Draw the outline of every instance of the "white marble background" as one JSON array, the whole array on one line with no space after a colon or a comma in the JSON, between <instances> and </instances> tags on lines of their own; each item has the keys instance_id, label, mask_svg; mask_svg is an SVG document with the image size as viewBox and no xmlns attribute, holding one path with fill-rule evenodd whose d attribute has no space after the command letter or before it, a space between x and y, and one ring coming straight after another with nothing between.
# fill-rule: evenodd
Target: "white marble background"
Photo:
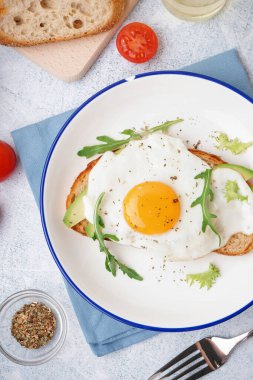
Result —
<instances>
[{"instance_id":1,"label":"white marble background","mask_svg":"<svg viewBox=\"0 0 253 380\"><path fill-rule=\"evenodd\" d=\"M91 352L84 339L66 292L61 276L49 253L41 227L39 213L21 166L19 164L12 178L0 184L0 302L13 292L27 288L37 288L48 292L63 304L69 318L69 333L64 349L50 362L38 367L23 367L13 364L0 354L0 380L87 380L116 380L145 379L171 357L194 342L198 338L210 333L229 335L238 334L253 328L253 308L248 310L233 320L206 331L176 334L167 333L161 334L149 340L101 358L96 358ZM142 21L152 26L157 32L160 43L159 54L148 63L137 66L129 63L120 57L115 48L115 40L112 41L86 76L78 82L69 84L64 83L54 78L9 48L0 46L0 139L12 143L10 131L77 106L96 91L114 81L144 71L164 69L176 69L229 49L237 47L252 79L253 77L253 0L230 0L222 13L215 18L202 23L191 23L178 20L169 14L163 7L160 0L141 0L127 21ZM208 379L253 380L253 340L239 347L231 359L222 369L206 377Z\"/></svg>"}]
</instances>

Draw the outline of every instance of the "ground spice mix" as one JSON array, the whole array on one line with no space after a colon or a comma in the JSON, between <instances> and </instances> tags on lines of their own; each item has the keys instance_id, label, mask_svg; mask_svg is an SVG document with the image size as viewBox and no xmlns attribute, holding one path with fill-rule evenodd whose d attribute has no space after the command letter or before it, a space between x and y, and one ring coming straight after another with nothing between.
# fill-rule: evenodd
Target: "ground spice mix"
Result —
<instances>
[{"instance_id":1,"label":"ground spice mix","mask_svg":"<svg viewBox=\"0 0 253 380\"><path fill-rule=\"evenodd\" d=\"M50 308L44 304L36 302L30 304L26 304L19 310L15 314L12 319L11 333L21 345L29 349L37 349L47 344L52 338L55 332L56 326L56 320L54 315Z\"/></svg>"}]
</instances>

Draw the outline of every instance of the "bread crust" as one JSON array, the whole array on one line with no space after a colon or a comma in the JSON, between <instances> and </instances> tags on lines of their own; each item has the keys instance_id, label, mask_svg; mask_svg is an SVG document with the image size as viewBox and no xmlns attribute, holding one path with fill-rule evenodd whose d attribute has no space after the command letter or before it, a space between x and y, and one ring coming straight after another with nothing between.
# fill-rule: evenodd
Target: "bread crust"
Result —
<instances>
[{"instance_id":1,"label":"bread crust","mask_svg":"<svg viewBox=\"0 0 253 380\"><path fill-rule=\"evenodd\" d=\"M213 154L207 153L201 150L195 149L188 149L189 151L190 152L204 161L209 165L212 167L219 164L226 163L226 162L222 160L219 156Z\"/></svg>"},{"instance_id":2,"label":"bread crust","mask_svg":"<svg viewBox=\"0 0 253 380\"><path fill-rule=\"evenodd\" d=\"M214 251L215 253L232 256L244 255L253 249L253 234L249 235L246 235L240 232L238 232L230 237L226 245ZM90 172L95 165L99 161L100 157L89 163L85 169L81 172L74 182L67 197L66 204L67 209L75 199L84 189L88 181L88 177ZM190 152L200 158L212 167L219 164L226 163L218 156L196 149L189 149ZM75 226L71 228L85 236L86 236L85 228L88 224L87 220L83 220Z\"/></svg>"},{"instance_id":3,"label":"bread crust","mask_svg":"<svg viewBox=\"0 0 253 380\"><path fill-rule=\"evenodd\" d=\"M113 6L112 16L110 20L108 20L106 24L101 27L82 34L81 33L67 37L52 37L39 40L35 41L20 41L16 40L5 33L0 29L0 44L15 47L24 47L33 46L55 42L67 41L69 40L81 38L88 36L98 34L110 30L119 20L123 13L125 6L125 0L111 0L112 8ZM0 0L0 19L9 11L4 5L4 1Z\"/></svg>"}]
</instances>

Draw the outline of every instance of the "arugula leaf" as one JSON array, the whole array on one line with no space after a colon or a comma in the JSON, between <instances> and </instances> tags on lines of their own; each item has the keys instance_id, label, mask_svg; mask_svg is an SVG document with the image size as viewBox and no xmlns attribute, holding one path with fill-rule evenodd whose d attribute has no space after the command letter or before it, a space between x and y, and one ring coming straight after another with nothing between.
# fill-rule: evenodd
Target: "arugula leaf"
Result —
<instances>
[{"instance_id":1,"label":"arugula leaf","mask_svg":"<svg viewBox=\"0 0 253 380\"><path fill-rule=\"evenodd\" d=\"M85 227L85 231L88 237L92 238L93 240L97 240L96 234L95 232L95 228L93 224L91 223L87 223L89 224ZM103 234L104 239L106 239L117 242L119 241L119 239L116 235L110 234ZM99 217L99 223L101 227L104 227L104 224L101 217Z\"/></svg>"},{"instance_id":2,"label":"arugula leaf","mask_svg":"<svg viewBox=\"0 0 253 380\"><path fill-rule=\"evenodd\" d=\"M121 134L127 135L133 137L137 138L138 137L140 138L143 137L139 134L135 132L136 131L131 129L127 129L121 132Z\"/></svg>"},{"instance_id":3,"label":"arugula leaf","mask_svg":"<svg viewBox=\"0 0 253 380\"><path fill-rule=\"evenodd\" d=\"M213 192L211 188L211 179L212 169L206 169L205 171L195 176L195 179L204 179L204 184L203 191L200 197L197 198L191 205L191 207L195 207L196 205L200 205L202 209L203 218L202 225L202 232L206 232L206 227L209 226L214 233L219 237L219 244L221 244L221 238L216 228L212 222L212 219L218 217L208 211L207 202L208 204L208 198L212 201L214 196Z\"/></svg>"},{"instance_id":4,"label":"arugula leaf","mask_svg":"<svg viewBox=\"0 0 253 380\"><path fill-rule=\"evenodd\" d=\"M105 226L101 216L99 214L98 217L98 222L101 227L104 228Z\"/></svg>"},{"instance_id":5,"label":"arugula leaf","mask_svg":"<svg viewBox=\"0 0 253 380\"><path fill-rule=\"evenodd\" d=\"M114 139L107 136L98 136L97 139L99 141L107 143L113 143L115 140Z\"/></svg>"},{"instance_id":6,"label":"arugula leaf","mask_svg":"<svg viewBox=\"0 0 253 380\"><path fill-rule=\"evenodd\" d=\"M110 269L108 257L106 255L105 266L106 270L110 272L111 272L111 269Z\"/></svg>"},{"instance_id":7,"label":"arugula leaf","mask_svg":"<svg viewBox=\"0 0 253 380\"><path fill-rule=\"evenodd\" d=\"M120 270L130 278L135 279L140 281L144 280L143 279L134 269L130 268L123 264L119 262L118 263Z\"/></svg>"},{"instance_id":8,"label":"arugula leaf","mask_svg":"<svg viewBox=\"0 0 253 380\"><path fill-rule=\"evenodd\" d=\"M219 132L219 136L214 137L218 143L219 144L215 147L220 150L227 150L234 154L235 155L237 155L244 152L250 147L253 145L253 142L249 142L245 143L239 140L239 138L231 139L229 139L228 135L225 133Z\"/></svg>"},{"instance_id":9,"label":"arugula leaf","mask_svg":"<svg viewBox=\"0 0 253 380\"><path fill-rule=\"evenodd\" d=\"M86 146L81 149L77 154L82 157L90 158L91 157L98 154L102 154L108 151L114 151L120 148L124 148L129 142L135 140L139 140L148 135L160 131L167 132L169 127L172 125L183 121L183 119L177 119L172 121L168 121L162 124L152 128L143 131L139 133L131 129L127 129L121 132L121 134L129 136L129 137L125 139L117 140L108 136L99 136L95 139L104 143L91 146Z\"/></svg>"},{"instance_id":10,"label":"arugula leaf","mask_svg":"<svg viewBox=\"0 0 253 380\"><path fill-rule=\"evenodd\" d=\"M225 187L225 197L227 201L227 203L234 200L246 201L248 200L248 196L244 196L240 194L239 193L239 187L236 181L227 180Z\"/></svg>"},{"instance_id":11,"label":"arugula leaf","mask_svg":"<svg viewBox=\"0 0 253 380\"><path fill-rule=\"evenodd\" d=\"M201 273L191 274L187 274L186 277L186 283L190 282L190 287L194 282L198 282L200 284L200 288L207 287L207 291L208 290L215 284L217 278L221 276L219 268L213 264L210 263L207 271Z\"/></svg>"},{"instance_id":12,"label":"arugula leaf","mask_svg":"<svg viewBox=\"0 0 253 380\"><path fill-rule=\"evenodd\" d=\"M111 141L110 137L106 142L104 138L104 140L105 144L100 144L92 146L87 146L80 150L77 154L82 157L83 156L87 158L89 158L95 155L104 153L107 151L111 151L116 150L121 147L127 144L130 140L130 137L129 139L121 140L117 140Z\"/></svg>"},{"instance_id":13,"label":"arugula leaf","mask_svg":"<svg viewBox=\"0 0 253 380\"><path fill-rule=\"evenodd\" d=\"M105 193L101 193L97 200L95 207L94 214L94 224L95 236L99 243L100 251L105 253L106 257L105 262L105 267L107 271L111 272L114 277L116 276L117 268L118 268L125 274L130 278L140 281L144 279L136 271L122 263L111 254L109 250L105 244L105 238L115 241L119 240L115 235L107 234L103 234L102 229L104 226L103 222L99 214L99 208L104 197ZM102 226L101 224L102 221Z\"/></svg>"},{"instance_id":14,"label":"arugula leaf","mask_svg":"<svg viewBox=\"0 0 253 380\"><path fill-rule=\"evenodd\" d=\"M108 256L107 254L107 257L109 265L110 271L114 277L116 276L116 272L117 266L116 266L117 264L115 259L113 255L109 254Z\"/></svg>"},{"instance_id":15,"label":"arugula leaf","mask_svg":"<svg viewBox=\"0 0 253 380\"><path fill-rule=\"evenodd\" d=\"M118 242L119 240L120 239L116 236L111 234L104 234L103 237L104 235L104 239L108 239L112 241Z\"/></svg>"}]
</instances>

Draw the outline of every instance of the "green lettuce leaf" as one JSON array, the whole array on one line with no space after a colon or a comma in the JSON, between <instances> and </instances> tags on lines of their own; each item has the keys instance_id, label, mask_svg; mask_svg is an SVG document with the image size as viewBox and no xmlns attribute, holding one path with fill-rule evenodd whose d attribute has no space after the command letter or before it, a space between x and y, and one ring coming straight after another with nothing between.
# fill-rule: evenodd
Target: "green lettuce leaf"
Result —
<instances>
[{"instance_id":1,"label":"green lettuce leaf","mask_svg":"<svg viewBox=\"0 0 253 380\"><path fill-rule=\"evenodd\" d=\"M243 142L238 139L240 138L230 139L226 133L219 132L218 136L214 137L218 144L216 148L220 150L227 150L234 154L235 155L237 155L244 152L250 147L253 145L253 142Z\"/></svg>"},{"instance_id":2,"label":"green lettuce leaf","mask_svg":"<svg viewBox=\"0 0 253 380\"><path fill-rule=\"evenodd\" d=\"M215 283L217 278L221 276L219 268L213 264L210 263L207 271L201 273L191 274L187 274L186 277L186 282L190 284L190 287L194 282L198 282L200 286L200 289L206 287L208 291Z\"/></svg>"},{"instance_id":3,"label":"green lettuce leaf","mask_svg":"<svg viewBox=\"0 0 253 380\"><path fill-rule=\"evenodd\" d=\"M236 200L242 201L246 201L248 200L248 196L244 196L239 193L239 187L236 181L227 180L225 187L225 197L228 203L231 201Z\"/></svg>"}]
</instances>

